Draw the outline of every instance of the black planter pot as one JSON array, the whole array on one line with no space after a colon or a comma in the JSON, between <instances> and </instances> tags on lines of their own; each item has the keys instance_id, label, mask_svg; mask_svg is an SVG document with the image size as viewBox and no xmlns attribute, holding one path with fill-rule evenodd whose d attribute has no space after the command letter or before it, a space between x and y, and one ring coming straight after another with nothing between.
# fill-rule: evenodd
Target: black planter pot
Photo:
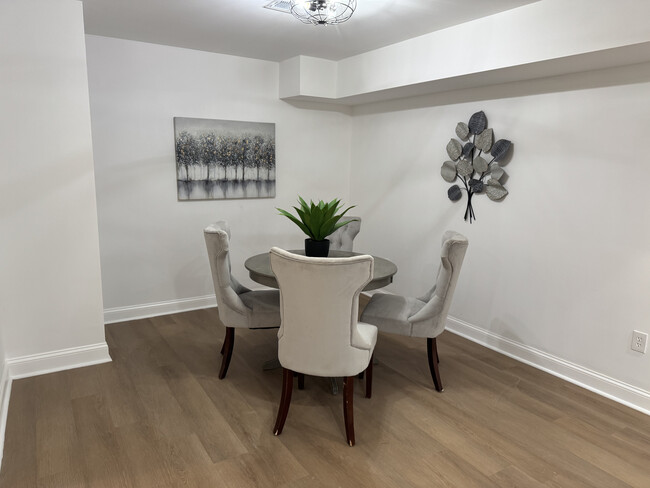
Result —
<instances>
[{"instance_id":1,"label":"black planter pot","mask_svg":"<svg viewBox=\"0 0 650 488\"><path fill-rule=\"evenodd\" d=\"M329 239L319 240L314 240L308 237L305 241L305 255L312 257L327 257L329 252L329 247L330 243Z\"/></svg>"}]
</instances>

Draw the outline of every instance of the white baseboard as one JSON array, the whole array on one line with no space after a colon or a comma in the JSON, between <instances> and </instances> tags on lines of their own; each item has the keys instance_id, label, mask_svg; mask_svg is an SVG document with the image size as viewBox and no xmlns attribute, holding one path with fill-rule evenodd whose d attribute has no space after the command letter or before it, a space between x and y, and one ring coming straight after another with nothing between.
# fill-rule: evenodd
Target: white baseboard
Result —
<instances>
[{"instance_id":1,"label":"white baseboard","mask_svg":"<svg viewBox=\"0 0 650 488\"><path fill-rule=\"evenodd\" d=\"M637 410L650 416L650 392L644 390L609 377L594 371L531 347L493 333L453 317L448 316L447 330L472 341L529 365Z\"/></svg>"},{"instance_id":2,"label":"white baseboard","mask_svg":"<svg viewBox=\"0 0 650 488\"><path fill-rule=\"evenodd\" d=\"M206 308L215 307L216 303L215 295L209 295L184 299L180 299L123 307L110 308L104 310L104 320L105 324L139 319L157 316Z\"/></svg>"},{"instance_id":3,"label":"white baseboard","mask_svg":"<svg viewBox=\"0 0 650 488\"><path fill-rule=\"evenodd\" d=\"M59 371L103 363L111 361L107 344L105 342L91 345L48 352L46 353L30 355L8 359L1 365L2 369L0 377L0 465L3 457L6 427L11 389L13 380L33 376Z\"/></svg>"},{"instance_id":4,"label":"white baseboard","mask_svg":"<svg viewBox=\"0 0 650 488\"><path fill-rule=\"evenodd\" d=\"M111 361L107 344L104 342L91 345L60 350L43 353L7 359L5 368L7 369L9 378L16 379L44 374L59 371L109 362Z\"/></svg>"}]
</instances>

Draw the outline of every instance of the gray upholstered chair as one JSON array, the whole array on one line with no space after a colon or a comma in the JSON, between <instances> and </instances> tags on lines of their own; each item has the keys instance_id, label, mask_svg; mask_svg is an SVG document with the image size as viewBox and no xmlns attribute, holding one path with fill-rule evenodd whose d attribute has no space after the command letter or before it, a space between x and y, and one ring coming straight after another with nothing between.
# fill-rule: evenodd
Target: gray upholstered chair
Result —
<instances>
[{"instance_id":1,"label":"gray upholstered chair","mask_svg":"<svg viewBox=\"0 0 650 488\"><path fill-rule=\"evenodd\" d=\"M327 238L330 240L330 249L333 250L353 251L353 240L360 231L361 221L361 217L343 216L344 220L354 219L354 220L339 228Z\"/></svg>"},{"instance_id":2,"label":"gray upholstered chair","mask_svg":"<svg viewBox=\"0 0 650 488\"><path fill-rule=\"evenodd\" d=\"M444 331L451 302L468 244L468 239L461 234L448 230L442 237L441 262L435 284L427 294L418 298L380 293L374 295L362 313L361 320L375 325L382 331L406 336L427 338L427 347L429 367L436 390L443 391L438 365L439 361L436 338Z\"/></svg>"},{"instance_id":3,"label":"gray upholstered chair","mask_svg":"<svg viewBox=\"0 0 650 488\"><path fill-rule=\"evenodd\" d=\"M279 292L275 290L252 291L242 285L232 276L229 253L230 231L228 224L224 221L218 221L205 228L204 235L211 269L218 309L219 318L226 328L226 333L221 353L223 357L218 378L223 379L226 375L231 358L234 344L234 328L262 329L279 327L280 321Z\"/></svg>"},{"instance_id":4,"label":"gray upholstered chair","mask_svg":"<svg viewBox=\"0 0 650 488\"><path fill-rule=\"evenodd\" d=\"M294 372L299 373L299 387L301 387L300 375L304 374L325 377L344 377L344 389L343 400L345 425L348 444L352 446L355 442L353 416L353 387L356 374L366 371L366 397L371 398L372 378L372 357L377 337L377 327L358 321L359 293L372 278L374 263L372 256L362 255L345 258L315 258L296 255L275 247L270 250L271 266L280 287L282 324L278 332L278 356L283 369L283 383L281 401L274 430L275 436L281 433L287 416L292 394Z\"/></svg>"}]
</instances>

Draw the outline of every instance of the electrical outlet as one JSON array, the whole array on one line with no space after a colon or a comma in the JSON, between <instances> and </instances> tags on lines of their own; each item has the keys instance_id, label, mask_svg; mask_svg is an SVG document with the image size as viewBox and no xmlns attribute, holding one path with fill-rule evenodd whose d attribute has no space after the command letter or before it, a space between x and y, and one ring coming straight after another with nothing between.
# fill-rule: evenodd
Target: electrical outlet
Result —
<instances>
[{"instance_id":1,"label":"electrical outlet","mask_svg":"<svg viewBox=\"0 0 650 488\"><path fill-rule=\"evenodd\" d=\"M642 353L646 353L648 338L648 334L646 333L634 330L633 333L631 347L632 350Z\"/></svg>"}]
</instances>

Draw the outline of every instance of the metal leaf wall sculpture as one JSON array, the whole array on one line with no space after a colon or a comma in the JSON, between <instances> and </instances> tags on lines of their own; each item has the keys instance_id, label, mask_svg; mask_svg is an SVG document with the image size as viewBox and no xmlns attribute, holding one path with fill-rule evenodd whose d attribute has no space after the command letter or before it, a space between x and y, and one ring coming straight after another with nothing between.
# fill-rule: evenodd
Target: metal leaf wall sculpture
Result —
<instances>
[{"instance_id":1,"label":"metal leaf wall sculpture","mask_svg":"<svg viewBox=\"0 0 650 488\"><path fill-rule=\"evenodd\" d=\"M506 174L500 164L508 154L512 145L509 140L501 139L494 142L494 134L492 129L487 128L487 118L483 110L472 114L468 123L459 122L456 127L455 132L458 137L464 144L456 139L452 138L447 145L447 153L451 161L444 161L441 170L441 175L446 182L453 183L458 180L463 185L453 184L448 191L448 197L454 202L462 199L462 190L466 191L468 195L464 220L476 220L472 204L472 197L476 194L485 193L492 201L501 201L508 193L501 182Z\"/></svg>"}]
</instances>

